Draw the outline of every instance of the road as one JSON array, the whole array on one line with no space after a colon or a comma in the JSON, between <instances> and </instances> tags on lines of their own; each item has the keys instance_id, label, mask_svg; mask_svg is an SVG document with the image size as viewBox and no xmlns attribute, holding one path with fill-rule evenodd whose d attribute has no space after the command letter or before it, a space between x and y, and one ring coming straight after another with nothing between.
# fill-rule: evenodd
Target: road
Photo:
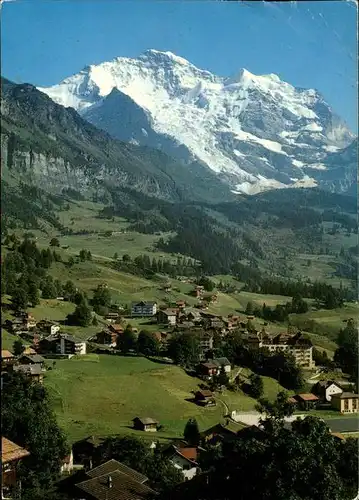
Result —
<instances>
[{"instance_id":1,"label":"road","mask_svg":"<svg viewBox=\"0 0 359 500\"><path fill-rule=\"evenodd\" d=\"M332 432L359 432L359 417L354 417L331 418L325 420L326 423L330 428Z\"/></svg>"},{"instance_id":2,"label":"road","mask_svg":"<svg viewBox=\"0 0 359 500\"><path fill-rule=\"evenodd\" d=\"M359 417L346 417L338 417L323 419L328 426L332 432L359 432ZM247 425L258 425L259 423L260 414L257 412L238 412L234 419L237 422L241 422ZM299 415L294 415L291 417L284 419L289 422L294 420L299 417L305 417L307 414L303 414Z\"/></svg>"}]
</instances>

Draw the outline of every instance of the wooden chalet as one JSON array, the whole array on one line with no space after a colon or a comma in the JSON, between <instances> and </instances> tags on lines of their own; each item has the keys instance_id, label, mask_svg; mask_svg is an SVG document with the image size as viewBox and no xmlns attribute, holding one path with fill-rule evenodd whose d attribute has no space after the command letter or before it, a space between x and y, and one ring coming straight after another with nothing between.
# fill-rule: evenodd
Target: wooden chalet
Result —
<instances>
[{"instance_id":1,"label":"wooden chalet","mask_svg":"<svg viewBox=\"0 0 359 500\"><path fill-rule=\"evenodd\" d=\"M2 436L1 457L2 472L1 475L1 487L2 499L12 498L14 494L21 489L21 485L20 480L17 474L17 470L19 463L31 454L25 449L6 438Z\"/></svg>"},{"instance_id":2,"label":"wooden chalet","mask_svg":"<svg viewBox=\"0 0 359 500\"><path fill-rule=\"evenodd\" d=\"M209 390L200 390L195 393L195 399L196 403L202 406L215 406L216 402L213 393Z\"/></svg>"},{"instance_id":3,"label":"wooden chalet","mask_svg":"<svg viewBox=\"0 0 359 500\"><path fill-rule=\"evenodd\" d=\"M133 420L133 425L134 429L142 431L151 432L156 432L159 424L160 423L156 420L148 417L144 418L139 417L135 417Z\"/></svg>"}]
</instances>

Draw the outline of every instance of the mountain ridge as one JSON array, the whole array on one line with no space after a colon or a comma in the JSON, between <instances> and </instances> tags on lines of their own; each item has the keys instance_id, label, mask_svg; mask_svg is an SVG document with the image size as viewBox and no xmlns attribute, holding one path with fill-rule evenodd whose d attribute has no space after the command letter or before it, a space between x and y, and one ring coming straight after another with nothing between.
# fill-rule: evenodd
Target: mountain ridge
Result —
<instances>
[{"instance_id":1,"label":"mountain ridge","mask_svg":"<svg viewBox=\"0 0 359 500\"><path fill-rule=\"evenodd\" d=\"M255 75L244 69L229 77L220 77L197 67L174 53L151 50L146 51L137 58L117 57L111 61L85 67L78 73L49 88L39 88L57 102L77 109L85 119L105 130L118 139L145 145L161 150L181 161L184 166L194 161L212 171L235 192L252 194L271 188L324 186L328 189L343 189L337 184L326 183L320 170L328 170L325 161L328 155L350 145L355 136L316 90L297 88L283 81L275 74ZM141 108L142 121L126 126L121 122L125 95L128 99L126 111L127 117L136 116ZM122 94L113 94L113 88Z\"/></svg>"}]
</instances>

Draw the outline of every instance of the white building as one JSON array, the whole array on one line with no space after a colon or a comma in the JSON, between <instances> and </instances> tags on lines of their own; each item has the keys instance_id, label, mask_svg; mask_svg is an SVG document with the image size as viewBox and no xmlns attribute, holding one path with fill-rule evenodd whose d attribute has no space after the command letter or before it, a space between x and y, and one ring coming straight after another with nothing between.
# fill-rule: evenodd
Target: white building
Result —
<instances>
[{"instance_id":1,"label":"white building","mask_svg":"<svg viewBox=\"0 0 359 500\"><path fill-rule=\"evenodd\" d=\"M172 444L167 451L166 454L169 459L174 466L176 468L181 471L183 475L185 480L189 480L193 478L198 473L199 469L198 463L196 462L197 458L197 448L193 447L178 448Z\"/></svg>"}]
</instances>

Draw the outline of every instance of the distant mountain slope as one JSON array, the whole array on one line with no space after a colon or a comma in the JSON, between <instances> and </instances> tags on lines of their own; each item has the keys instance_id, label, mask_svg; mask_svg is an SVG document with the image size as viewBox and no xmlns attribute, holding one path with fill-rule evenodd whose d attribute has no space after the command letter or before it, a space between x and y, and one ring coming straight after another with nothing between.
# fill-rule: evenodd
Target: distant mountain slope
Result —
<instances>
[{"instance_id":1,"label":"distant mountain slope","mask_svg":"<svg viewBox=\"0 0 359 500\"><path fill-rule=\"evenodd\" d=\"M15 177L29 184L46 187L48 191L57 194L63 189L72 188L89 196L108 197L108 186L115 188L129 187L158 198L177 201L186 200L212 201L233 198L225 184L218 184L215 175L199 164L192 164L184 171L180 164L160 151L121 142L113 139L106 133L97 129L78 115L74 109L62 107L30 84L17 85L2 78L1 113L2 120L1 135L3 178Z\"/></svg>"},{"instance_id":2,"label":"distant mountain slope","mask_svg":"<svg viewBox=\"0 0 359 500\"><path fill-rule=\"evenodd\" d=\"M137 58L118 57L112 61L86 67L78 73L51 87L41 89L58 103L75 108L89 121L119 139L157 148L186 163L199 162L228 184L233 191L251 194L268 189L296 186L318 186L341 191L349 187L337 182L326 183L323 179L327 155L348 146L356 137L335 113L316 90L297 88L283 81L275 74L255 75L244 69L231 78L223 78L196 67L186 60L171 53L148 50Z\"/></svg>"}]
</instances>

